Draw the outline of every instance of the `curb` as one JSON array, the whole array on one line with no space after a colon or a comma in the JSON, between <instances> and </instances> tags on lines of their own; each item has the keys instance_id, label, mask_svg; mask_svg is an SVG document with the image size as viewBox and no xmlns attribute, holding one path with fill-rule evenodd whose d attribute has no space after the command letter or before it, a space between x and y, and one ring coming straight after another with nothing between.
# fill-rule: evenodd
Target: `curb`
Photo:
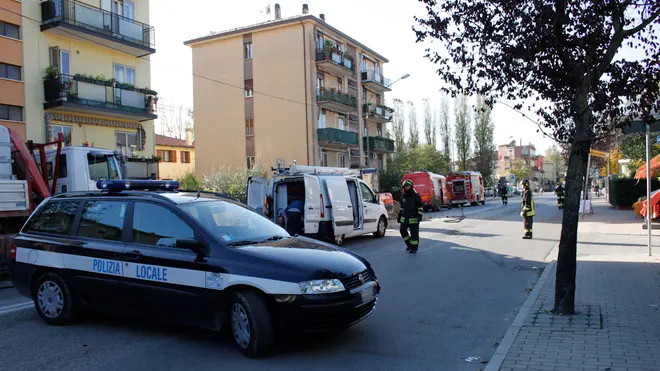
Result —
<instances>
[{"instance_id":1,"label":"curb","mask_svg":"<svg viewBox=\"0 0 660 371\"><path fill-rule=\"evenodd\" d=\"M531 310L537 299L541 290L545 284L556 263L556 261L552 259L546 266L541 276L520 310L516 316L512 324L507 331L499 346L495 351L484 371L498 371L500 368L513 344L523 325L524 321ZM558 248L558 243L553 249L548 256L552 254L554 250Z\"/></svg>"},{"instance_id":2,"label":"curb","mask_svg":"<svg viewBox=\"0 0 660 371\"><path fill-rule=\"evenodd\" d=\"M30 301L22 303L7 306L3 307L0 307L0 316L1 316L15 312L24 310L29 308L33 308L34 306L34 302Z\"/></svg>"}]
</instances>

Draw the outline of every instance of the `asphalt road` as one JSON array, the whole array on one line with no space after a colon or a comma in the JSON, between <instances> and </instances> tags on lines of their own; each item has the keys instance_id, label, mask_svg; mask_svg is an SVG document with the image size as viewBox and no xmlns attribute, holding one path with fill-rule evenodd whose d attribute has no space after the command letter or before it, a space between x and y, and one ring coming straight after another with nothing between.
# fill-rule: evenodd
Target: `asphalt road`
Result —
<instances>
[{"instance_id":1,"label":"asphalt road","mask_svg":"<svg viewBox=\"0 0 660 371\"><path fill-rule=\"evenodd\" d=\"M269 359L255 360L247 359L234 349L229 335L121 318L87 316L73 326L51 327L43 323L32 308L0 316L0 370L86 370L200 370L424 370L477 371L485 364L465 362L467 357L479 357L479 361L489 359L538 277L534 267L545 267L544 259L558 241L561 216L555 205L555 198L549 195L536 197L537 212L533 242L522 240L523 229L519 211L519 197L512 197L508 206L502 206L498 199L489 199L487 205L465 208L466 219L460 222L447 218L439 218L422 223L420 249L416 256L408 254L397 230L389 230L384 240L365 237L346 241L346 247L366 257L372 264L384 288L374 314L354 327L339 334L299 338L279 343L278 353ZM10 289L0 290L0 314L4 303L17 303ZM460 215L460 210L445 211L445 215Z\"/></svg>"}]
</instances>

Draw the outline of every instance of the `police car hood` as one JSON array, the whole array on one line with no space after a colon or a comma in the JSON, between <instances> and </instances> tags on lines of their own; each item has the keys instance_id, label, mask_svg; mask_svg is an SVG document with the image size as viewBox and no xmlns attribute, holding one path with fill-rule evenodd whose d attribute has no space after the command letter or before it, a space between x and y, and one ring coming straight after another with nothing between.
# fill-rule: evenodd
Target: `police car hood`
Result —
<instances>
[{"instance_id":1,"label":"police car hood","mask_svg":"<svg viewBox=\"0 0 660 371\"><path fill-rule=\"evenodd\" d=\"M292 268L301 271L313 271L319 274L319 279L327 278L327 271L340 278L347 277L365 270L370 265L367 261L358 255L337 247L305 237L296 237L255 245L249 245L237 247L240 252Z\"/></svg>"}]
</instances>

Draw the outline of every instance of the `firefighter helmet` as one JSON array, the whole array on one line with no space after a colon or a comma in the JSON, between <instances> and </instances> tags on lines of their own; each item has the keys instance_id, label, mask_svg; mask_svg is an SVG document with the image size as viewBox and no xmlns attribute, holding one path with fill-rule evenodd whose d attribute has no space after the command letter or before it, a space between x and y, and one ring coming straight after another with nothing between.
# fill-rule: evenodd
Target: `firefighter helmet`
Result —
<instances>
[{"instance_id":1,"label":"firefighter helmet","mask_svg":"<svg viewBox=\"0 0 660 371\"><path fill-rule=\"evenodd\" d=\"M412 180L408 179L407 179L405 180L404 180L402 184L402 188L409 185L410 186L411 186L412 188L413 184Z\"/></svg>"},{"instance_id":2,"label":"firefighter helmet","mask_svg":"<svg viewBox=\"0 0 660 371\"><path fill-rule=\"evenodd\" d=\"M522 182L523 187L528 188L530 185L530 181L528 179L524 179Z\"/></svg>"}]
</instances>

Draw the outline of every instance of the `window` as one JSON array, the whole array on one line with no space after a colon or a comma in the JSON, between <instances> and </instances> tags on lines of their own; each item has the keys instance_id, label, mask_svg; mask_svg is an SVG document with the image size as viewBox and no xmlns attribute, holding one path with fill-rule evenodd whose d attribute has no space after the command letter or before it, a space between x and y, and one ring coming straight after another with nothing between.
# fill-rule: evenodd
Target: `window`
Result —
<instances>
[{"instance_id":1,"label":"window","mask_svg":"<svg viewBox=\"0 0 660 371\"><path fill-rule=\"evenodd\" d=\"M251 59L252 57L252 42L248 42L244 43L244 59Z\"/></svg>"},{"instance_id":2,"label":"window","mask_svg":"<svg viewBox=\"0 0 660 371\"><path fill-rule=\"evenodd\" d=\"M360 181L360 190L362 194L363 201L367 202L374 203L375 199L375 195L371 189L364 183Z\"/></svg>"},{"instance_id":3,"label":"window","mask_svg":"<svg viewBox=\"0 0 660 371\"><path fill-rule=\"evenodd\" d=\"M41 233L47 233L64 235L68 235L71 231L73 221L78 209L79 201L52 201L45 205L44 207L37 217L32 219L26 229L28 232Z\"/></svg>"},{"instance_id":4,"label":"window","mask_svg":"<svg viewBox=\"0 0 660 371\"><path fill-rule=\"evenodd\" d=\"M124 226L124 219L126 214L127 202L105 201L89 201L84 204L83 212L80 221L78 232L78 236L105 240L120 241L122 238L122 233Z\"/></svg>"},{"instance_id":5,"label":"window","mask_svg":"<svg viewBox=\"0 0 660 371\"><path fill-rule=\"evenodd\" d=\"M190 152L188 151L181 151L181 163L191 163Z\"/></svg>"},{"instance_id":6,"label":"window","mask_svg":"<svg viewBox=\"0 0 660 371\"><path fill-rule=\"evenodd\" d=\"M317 76L317 94L320 93L321 89L325 88L324 87L324 76L322 73L318 73Z\"/></svg>"},{"instance_id":7,"label":"window","mask_svg":"<svg viewBox=\"0 0 660 371\"><path fill-rule=\"evenodd\" d=\"M58 179L62 178L66 178L68 174L67 167L67 163L66 156L65 154L61 154L59 158L59 162ZM54 165L52 161L48 162L47 161L47 165L48 179L51 180L53 179L53 165Z\"/></svg>"},{"instance_id":8,"label":"window","mask_svg":"<svg viewBox=\"0 0 660 371\"><path fill-rule=\"evenodd\" d=\"M347 167L346 162L346 154L344 153L338 153L338 163L339 167Z\"/></svg>"},{"instance_id":9,"label":"window","mask_svg":"<svg viewBox=\"0 0 660 371\"><path fill-rule=\"evenodd\" d=\"M6 105L0 104L0 120L19 121L23 121L23 107L18 106Z\"/></svg>"},{"instance_id":10,"label":"window","mask_svg":"<svg viewBox=\"0 0 660 371\"><path fill-rule=\"evenodd\" d=\"M327 116L325 110L322 110L320 114L319 121L319 128L326 128L327 126Z\"/></svg>"},{"instance_id":11,"label":"window","mask_svg":"<svg viewBox=\"0 0 660 371\"><path fill-rule=\"evenodd\" d=\"M254 135L254 132L253 119L246 119L245 130L246 130L245 134L248 135Z\"/></svg>"},{"instance_id":12,"label":"window","mask_svg":"<svg viewBox=\"0 0 660 371\"><path fill-rule=\"evenodd\" d=\"M169 163L170 162L176 162L176 151L174 150L157 150L157 156L161 158L160 162L165 162Z\"/></svg>"},{"instance_id":13,"label":"window","mask_svg":"<svg viewBox=\"0 0 660 371\"><path fill-rule=\"evenodd\" d=\"M64 75L70 75L70 55L69 51L59 50L59 63L58 65L60 69L60 73Z\"/></svg>"},{"instance_id":14,"label":"window","mask_svg":"<svg viewBox=\"0 0 660 371\"><path fill-rule=\"evenodd\" d=\"M173 212L165 207L149 203L140 202L136 202L134 206L133 225L133 242L147 245L175 247L177 238L186 239L194 239L194 232L192 228Z\"/></svg>"},{"instance_id":15,"label":"window","mask_svg":"<svg viewBox=\"0 0 660 371\"><path fill-rule=\"evenodd\" d=\"M341 130L345 130L345 121L344 117L340 116L338 118L338 128Z\"/></svg>"},{"instance_id":16,"label":"window","mask_svg":"<svg viewBox=\"0 0 660 371\"><path fill-rule=\"evenodd\" d=\"M340 92L341 94L343 87L343 82L341 78L337 78L337 88L338 92Z\"/></svg>"},{"instance_id":17,"label":"window","mask_svg":"<svg viewBox=\"0 0 660 371\"><path fill-rule=\"evenodd\" d=\"M59 132L60 133L62 133L64 137L65 141L64 145L69 146L71 146L72 128L71 126L56 125L52 125L53 136L52 140L54 141L57 140Z\"/></svg>"},{"instance_id":18,"label":"window","mask_svg":"<svg viewBox=\"0 0 660 371\"><path fill-rule=\"evenodd\" d=\"M248 170L253 169L255 165L255 160L254 156L247 156L246 159L246 166Z\"/></svg>"},{"instance_id":19,"label":"window","mask_svg":"<svg viewBox=\"0 0 660 371\"><path fill-rule=\"evenodd\" d=\"M13 80L21 81L21 67L9 64L0 63L0 78L12 79Z\"/></svg>"},{"instance_id":20,"label":"window","mask_svg":"<svg viewBox=\"0 0 660 371\"><path fill-rule=\"evenodd\" d=\"M322 34L321 33L317 33L317 38L316 36L317 44L317 48L323 50L324 48L324 38Z\"/></svg>"},{"instance_id":21,"label":"window","mask_svg":"<svg viewBox=\"0 0 660 371\"><path fill-rule=\"evenodd\" d=\"M384 136L382 134L382 124L377 124L377 133L376 135L380 137Z\"/></svg>"},{"instance_id":22,"label":"window","mask_svg":"<svg viewBox=\"0 0 660 371\"><path fill-rule=\"evenodd\" d=\"M19 26L12 24L0 21L0 35L16 39L20 39L19 28Z\"/></svg>"},{"instance_id":23,"label":"window","mask_svg":"<svg viewBox=\"0 0 660 371\"><path fill-rule=\"evenodd\" d=\"M363 126L363 134L364 136L368 136L368 126L366 122L365 122Z\"/></svg>"},{"instance_id":24,"label":"window","mask_svg":"<svg viewBox=\"0 0 660 371\"><path fill-rule=\"evenodd\" d=\"M328 153L324 151L321 151L321 166L325 166L324 167L328 166Z\"/></svg>"},{"instance_id":25,"label":"window","mask_svg":"<svg viewBox=\"0 0 660 371\"><path fill-rule=\"evenodd\" d=\"M138 149L137 133L121 132L115 132L116 140L116 146L117 150L125 156L129 157L133 157L135 151L139 150Z\"/></svg>"},{"instance_id":26,"label":"window","mask_svg":"<svg viewBox=\"0 0 660 371\"><path fill-rule=\"evenodd\" d=\"M362 96L363 104L367 104L367 94L368 96L366 88L363 87L362 92Z\"/></svg>"},{"instance_id":27,"label":"window","mask_svg":"<svg viewBox=\"0 0 660 371\"><path fill-rule=\"evenodd\" d=\"M119 175L118 166L115 157L112 155L107 155L95 153L88 153L87 156L89 167L90 179L94 180L109 179L119 179Z\"/></svg>"},{"instance_id":28,"label":"window","mask_svg":"<svg viewBox=\"0 0 660 371\"><path fill-rule=\"evenodd\" d=\"M246 98L251 97L253 97L254 93L253 88L253 80L251 79L244 81L245 96Z\"/></svg>"},{"instance_id":29,"label":"window","mask_svg":"<svg viewBox=\"0 0 660 371\"><path fill-rule=\"evenodd\" d=\"M367 64L366 57L365 59L363 55L362 60L362 72L367 71Z\"/></svg>"},{"instance_id":30,"label":"window","mask_svg":"<svg viewBox=\"0 0 660 371\"><path fill-rule=\"evenodd\" d=\"M136 82L136 73L135 68L130 67L116 64L114 66L114 78L116 79L117 83L121 83L130 85L135 86ZM123 89L115 88L115 103L122 105L122 93Z\"/></svg>"}]
</instances>

